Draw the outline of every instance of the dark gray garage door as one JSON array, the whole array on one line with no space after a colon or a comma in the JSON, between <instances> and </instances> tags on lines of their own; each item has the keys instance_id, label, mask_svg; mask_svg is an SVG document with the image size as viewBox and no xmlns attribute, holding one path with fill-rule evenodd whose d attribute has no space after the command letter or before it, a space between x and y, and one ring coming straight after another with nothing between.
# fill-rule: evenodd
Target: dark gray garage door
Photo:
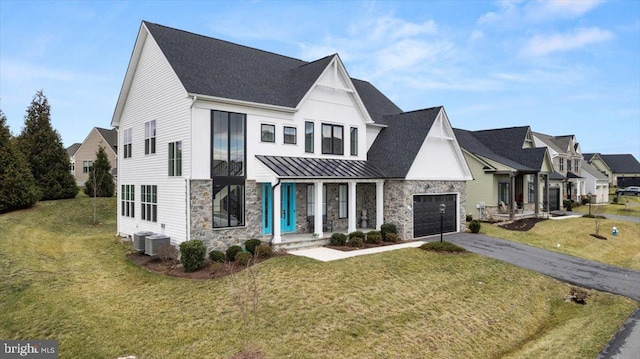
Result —
<instances>
[{"instance_id":1,"label":"dark gray garage door","mask_svg":"<svg viewBox=\"0 0 640 359\"><path fill-rule=\"evenodd\" d=\"M554 188L549 188L549 210L553 211L554 210L560 210L560 189L557 187L552 187Z\"/></svg>"},{"instance_id":2,"label":"dark gray garage door","mask_svg":"<svg viewBox=\"0 0 640 359\"><path fill-rule=\"evenodd\" d=\"M458 196L454 194L448 194L446 195L415 195L413 200L414 204L413 208L414 238L416 238L440 233L441 219L441 215L439 210L439 206L442 202L447 206L443 218L443 232L457 232L457 221L458 211L456 197Z\"/></svg>"}]
</instances>

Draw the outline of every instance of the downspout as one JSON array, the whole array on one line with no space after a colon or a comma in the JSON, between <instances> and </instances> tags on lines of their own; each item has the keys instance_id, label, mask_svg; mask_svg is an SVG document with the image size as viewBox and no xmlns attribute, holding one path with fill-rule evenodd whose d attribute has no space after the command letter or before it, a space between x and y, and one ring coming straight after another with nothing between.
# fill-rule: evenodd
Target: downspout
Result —
<instances>
[{"instance_id":1,"label":"downspout","mask_svg":"<svg viewBox=\"0 0 640 359\"><path fill-rule=\"evenodd\" d=\"M185 216L186 220L185 224L186 228L186 236L185 240L191 240L191 211L190 188L190 182L192 170L193 162L193 140L192 142L193 134L193 109L198 96L194 95L190 105L189 113L190 117L189 130L189 146L190 150L189 155L189 172L185 180Z\"/></svg>"},{"instance_id":2,"label":"downspout","mask_svg":"<svg viewBox=\"0 0 640 359\"><path fill-rule=\"evenodd\" d=\"M274 234L273 226L274 226L276 215L275 217L274 208L274 203L275 199L272 198L271 205L271 209L272 209L271 213L272 219L272 234L269 244L271 246L273 242ZM278 179L275 185L272 186L272 193L275 188L281 184L281 178L278 178Z\"/></svg>"}]
</instances>

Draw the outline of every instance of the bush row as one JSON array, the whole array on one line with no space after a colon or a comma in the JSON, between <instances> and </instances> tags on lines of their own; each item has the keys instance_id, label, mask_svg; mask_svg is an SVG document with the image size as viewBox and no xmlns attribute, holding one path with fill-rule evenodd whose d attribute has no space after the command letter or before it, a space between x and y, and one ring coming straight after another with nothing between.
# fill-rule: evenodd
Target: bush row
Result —
<instances>
[{"instance_id":1,"label":"bush row","mask_svg":"<svg viewBox=\"0 0 640 359\"><path fill-rule=\"evenodd\" d=\"M354 247L362 247L364 243L375 244L379 244L383 241L397 243L400 239L397 232L397 228L394 224L386 223L381 226L381 231L370 231L366 233L359 231L352 232L347 235L340 233L334 233L330 238L329 245L336 246L343 246L348 245Z\"/></svg>"},{"instance_id":2,"label":"bush row","mask_svg":"<svg viewBox=\"0 0 640 359\"><path fill-rule=\"evenodd\" d=\"M217 250L212 250L209 254L209 259L213 262L219 263L232 262L236 262L241 265L247 265L254 256L260 258L267 258L271 256L272 252L270 245L262 242L257 239L249 239L244 244L244 250L241 246L235 245L231 246L224 252ZM187 272L192 272L200 269L205 265L206 248L202 240L189 240L180 244L181 257L180 261Z\"/></svg>"}]
</instances>

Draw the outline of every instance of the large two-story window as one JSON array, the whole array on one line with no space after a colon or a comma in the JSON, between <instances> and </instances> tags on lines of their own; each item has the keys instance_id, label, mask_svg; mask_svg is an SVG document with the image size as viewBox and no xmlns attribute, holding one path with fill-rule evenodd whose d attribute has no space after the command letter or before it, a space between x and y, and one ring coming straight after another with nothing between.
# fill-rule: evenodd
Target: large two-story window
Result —
<instances>
[{"instance_id":1,"label":"large two-story window","mask_svg":"<svg viewBox=\"0 0 640 359\"><path fill-rule=\"evenodd\" d=\"M132 130L130 127L129 129L125 129L123 135L123 158L128 158L132 157Z\"/></svg>"},{"instance_id":2,"label":"large two-story window","mask_svg":"<svg viewBox=\"0 0 640 359\"><path fill-rule=\"evenodd\" d=\"M178 141L169 143L168 152L168 176L182 176L182 141Z\"/></svg>"},{"instance_id":3,"label":"large two-story window","mask_svg":"<svg viewBox=\"0 0 640 359\"><path fill-rule=\"evenodd\" d=\"M559 172L564 172L564 158L559 158Z\"/></svg>"},{"instance_id":4,"label":"large two-story window","mask_svg":"<svg viewBox=\"0 0 640 359\"><path fill-rule=\"evenodd\" d=\"M314 123L312 122L305 122L305 152L310 153L314 153Z\"/></svg>"},{"instance_id":5,"label":"large two-story window","mask_svg":"<svg viewBox=\"0 0 640 359\"><path fill-rule=\"evenodd\" d=\"M157 222L157 185L141 185L141 219L146 221Z\"/></svg>"},{"instance_id":6,"label":"large two-story window","mask_svg":"<svg viewBox=\"0 0 640 359\"><path fill-rule=\"evenodd\" d=\"M145 122L145 155L152 154L156 154L156 120Z\"/></svg>"},{"instance_id":7,"label":"large two-story window","mask_svg":"<svg viewBox=\"0 0 640 359\"><path fill-rule=\"evenodd\" d=\"M245 220L246 138L246 115L243 114L212 110L212 132L211 175L213 182L213 228L244 226Z\"/></svg>"},{"instance_id":8,"label":"large two-story window","mask_svg":"<svg viewBox=\"0 0 640 359\"><path fill-rule=\"evenodd\" d=\"M344 145L343 141L344 135L344 128L340 125L322 124L322 154L333 154L340 155L344 154Z\"/></svg>"},{"instance_id":9,"label":"large two-story window","mask_svg":"<svg viewBox=\"0 0 640 359\"><path fill-rule=\"evenodd\" d=\"M567 161L567 171L571 172L572 170L572 161L573 160L569 159Z\"/></svg>"},{"instance_id":10,"label":"large two-story window","mask_svg":"<svg viewBox=\"0 0 640 359\"><path fill-rule=\"evenodd\" d=\"M135 218L135 194L134 185L121 185L121 216L126 217Z\"/></svg>"}]
</instances>

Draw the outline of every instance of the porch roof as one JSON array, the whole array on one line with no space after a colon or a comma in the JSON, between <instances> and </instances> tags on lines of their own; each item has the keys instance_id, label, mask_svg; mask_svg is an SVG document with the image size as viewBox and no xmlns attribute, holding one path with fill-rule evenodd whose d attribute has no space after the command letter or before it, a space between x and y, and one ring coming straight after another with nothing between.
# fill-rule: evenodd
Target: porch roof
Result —
<instances>
[{"instance_id":1,"label":"porch roof","mask_svg":"<svg viewBox=\"0 0 640 359\"><path fill-rule=\"evenodd\" d=\"M359 160L352 160L298 157L273 156L256 155L256 158L264 164L279 177L284 178L329 178L334 179L338 178L351 179L380 179L385 178L384 173L367 161Z\"/></svg>"}]
</instances>

